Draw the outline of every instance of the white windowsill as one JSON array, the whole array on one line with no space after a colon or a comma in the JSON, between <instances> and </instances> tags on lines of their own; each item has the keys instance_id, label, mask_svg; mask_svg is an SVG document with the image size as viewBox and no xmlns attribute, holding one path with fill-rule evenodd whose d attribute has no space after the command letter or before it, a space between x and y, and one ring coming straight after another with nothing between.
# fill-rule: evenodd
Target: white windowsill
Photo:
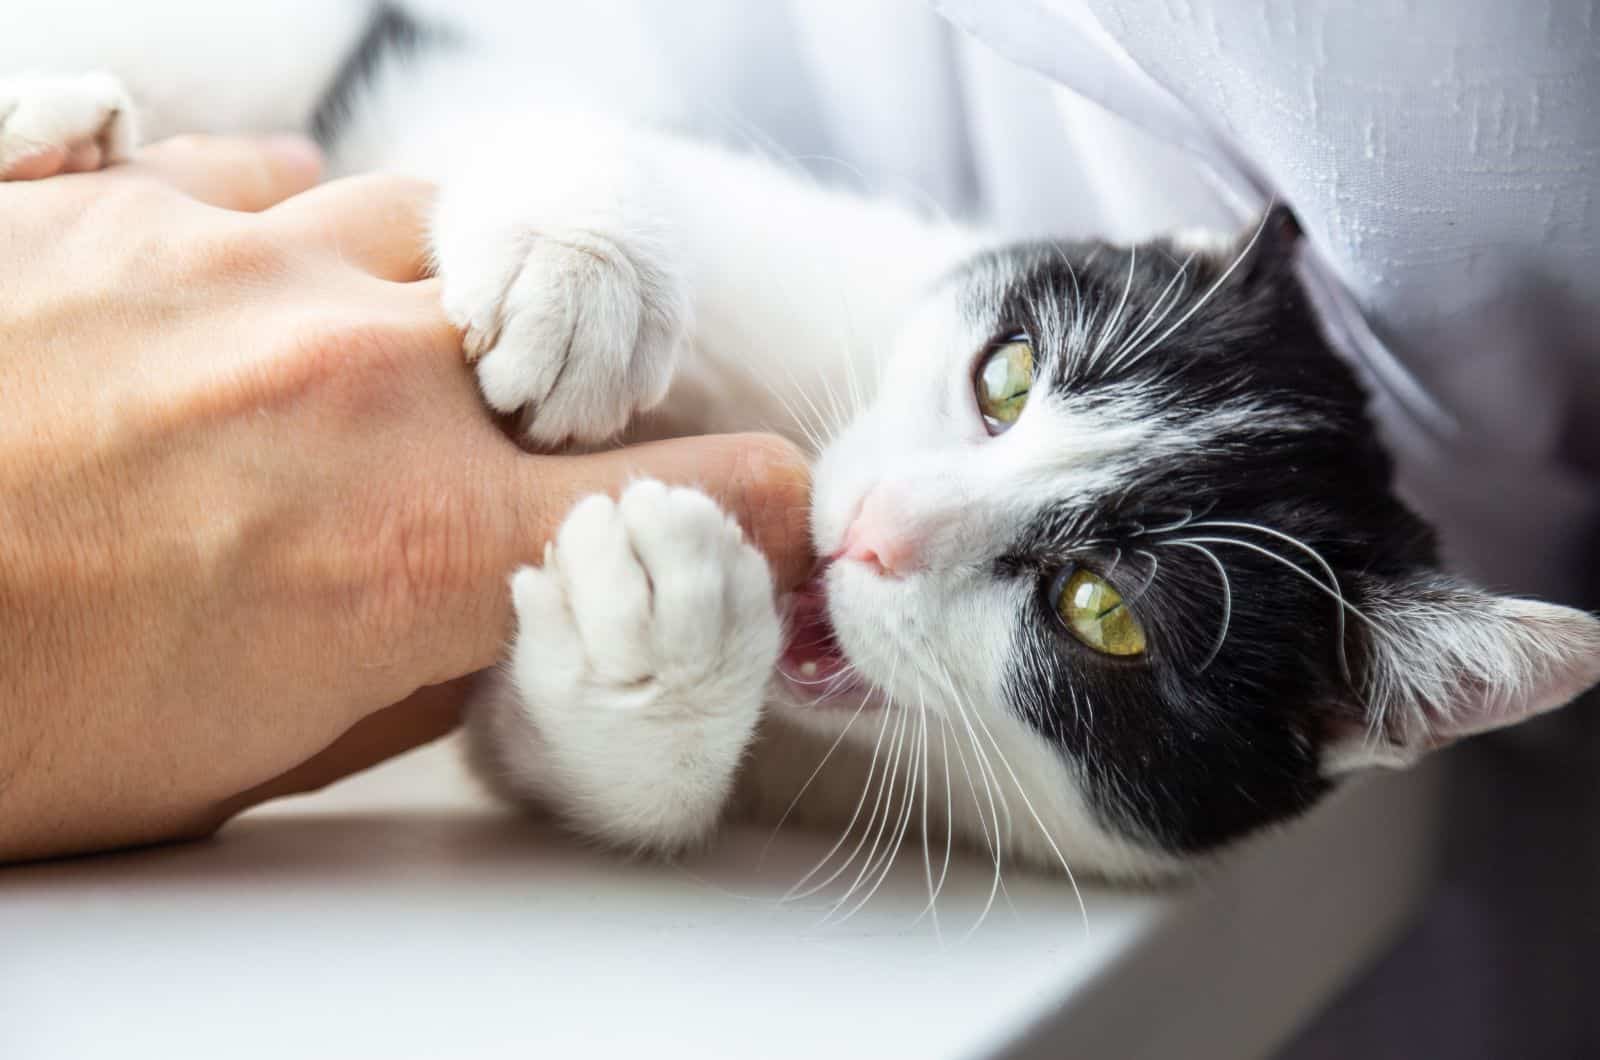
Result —
<instances>
[{"instance_id":1,"label":"white windowsill","mask_svg":"<svg viewBox=\"0 0 1600 1060\"><path fill-rule=\"evenodd\" d=\"M211 843L0 872L0 1054L17 1057L413 1057L617 1055L631 1057L1033 1056L1239 1058L1269 1051L1408 920L1430 877L1435 776L1383 777L1343 793L1298 828L1260 844L1200 885L1161 895L1086 890L1091 930L1087 940L1070 889L1057 881L1012 873L984 926L962 939L988 894L991 869L976 858L954 864L939 905L943 942L931 930L922 858L910 847L878 894L843 926L818 927L820 908L779 907L772 901L832 844L787 830L755 871L765 834L741 832L683 867L622 863L490 809L463 781L446 753L434 748L332 789L249 815Z\"/></svg>"}]
</instances>

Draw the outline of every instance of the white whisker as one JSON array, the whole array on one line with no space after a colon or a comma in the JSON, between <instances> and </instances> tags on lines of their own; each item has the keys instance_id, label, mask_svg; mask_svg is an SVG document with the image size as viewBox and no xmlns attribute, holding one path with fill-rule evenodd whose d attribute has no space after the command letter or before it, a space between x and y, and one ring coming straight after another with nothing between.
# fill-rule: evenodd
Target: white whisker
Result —
<instances>
[{"instance_id":1,"label":"white whisker","mask_svg":"<svg viewBox=\"0 0 1600 1060\"><path fill-rule=\"evenodd\" d=\"M1263 212L1261 220L1251 238L1235 257L1235 259L1193 306L1155 339L1146 344L1131 360L1135 362L1152 350L1159 347L1161 343L1183 325L1208 302L1246 259L1255 246L1265 228L1272 211L1270 209Z\"/></svg>"},{"instance_id":2,"label":"white whisker","mask_svg":"<svg viewBox=\"0 0 1600 1060\"><path fill-rule=\"evenodd\" d=\"M869 794L873 789L872 783L877 767L879 752L893 712L886 701L883 717L869 762L869 767L860 797L852 815L839 838L825 855L798 881L785 894L779 901L786 902L796 900L798 891L814 876L824 868L848 839L851 833Z\"/></svg>"},{"instance_id":3,"label":"white whisker","mask_svg":"<svg viewBox=\"0 0 1600 1060\"><path fill-rule=\"evenodd\" d=\"M867 828L871 830L873 822L878 820L878 809L882 808L882 818L873 837L872 845L855 877L824 918L824 922L853 895L876 864L876 855L879 846L889 829L894 797L893 788L900 769L900 757L909 720L909 710L902 708L891 762L891 768L880 791L880 798L876 800L872 818L868 820ZM855 862L854 856L845 865Z\"/></svg>"},{"instance_id":4,"label":"white whisker","mask_svg":"<svg viewBox=\"0 0 1600 1060\"><path fill-rule=\"evenodd\" d=\"M1213 551L1194 541L1176 540L1166 543L1196 550L1205 555L1215 567L1221 580L1224 592L1223 603L1223 616L1220 629L1212 649L1198 668L1197 672L1204 672L1218 655L1226 639L1231 621L1232 603L1231 584L1223 564Z\"/></svg>"},{"instance_id":5,"label":"white whisker","mask_svg":"<svg viewBox=\"0 0 1600 1060\"><path fill-rule=\"evenodd\" d=\"M971 713L991 745L1038 829L1067 875L1080 911L1086 938L1091 930L1086 905L1074 874L1050 831L1033 805L1024 786L1013 769L1007 757L984 720L982 713L974 707ZM950 691L959 698L959 693L953 686Z\"/></svg>"},{"instance_id":6,"label":"white whisker","mask_svg":"<svg viewBox=\"0 0 1600 1060\"><path fill-rule=\"evenodd\" d=\"M772 844L789 817L838 748L847 736L850 729L866 708L873 694L869 691L833 742L815 768L790 802L764 845L758 858L758 867L763 864Z\"/></svg>"}]
</instances>

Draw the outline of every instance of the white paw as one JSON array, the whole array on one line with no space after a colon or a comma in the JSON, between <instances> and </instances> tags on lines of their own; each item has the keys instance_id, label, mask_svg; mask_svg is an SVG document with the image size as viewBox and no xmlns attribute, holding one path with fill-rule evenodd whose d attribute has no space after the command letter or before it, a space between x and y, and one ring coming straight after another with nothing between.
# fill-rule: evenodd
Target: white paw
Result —
<instances>
[{"instance_id":1,"label":"white paw","mask_svg":"<svg viewBox=\"0 0 1600 1060\"><path fill-rule=\"evenodd\" d=\"M521 412L525 436L545 446L606 441L621 431L635 413L660 401L665 395L688 322L688 298L674 258L640 191L647 178L627 153L605 143L585 141L581 159L562 154L538 164L538 172L473 173L445 184L435 225L435 252L446 314L464 332L467 355L476 362L481 389L488 404L501 412Z\"/></svg>"},{"instance_id":2,"label":"white paw","mask_svg":"<svg viewBox=\"0 0 1600 1060\"><path fill-rule=\"evenodd\" d=\"M702 839L716 825L741 757L752 735L780 647L780 629L767 562L712 500L698 492L644 480L631 486L617 503L604 496L587 497L570 512L541 568L523 568L511 581L519 630L511 661L513 680L543 745L544 790L558 810L589 834L630 848L672 850Z\"/></svg>"},{"instance_id":3,"label":"white paw","mask_svg":"<svg viewBox=\"0 0 1600 1060\"><path fill-rule=\"evenodd\" d=\"M126 158L138 144L137 122L133 104L119 81L107 73L91 73L71 76L28 75L0 78L0 180L13 179L13 173L35 178L62 172L94 169ZM31 167L43 160L50 162L36 171Z\"/></svg>"}]
</instances>

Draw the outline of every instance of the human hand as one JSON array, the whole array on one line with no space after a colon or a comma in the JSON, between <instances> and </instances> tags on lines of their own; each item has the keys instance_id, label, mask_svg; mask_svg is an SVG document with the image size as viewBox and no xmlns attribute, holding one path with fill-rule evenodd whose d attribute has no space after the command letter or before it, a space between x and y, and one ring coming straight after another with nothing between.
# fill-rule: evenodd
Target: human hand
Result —
<instances>
[{"instance_id":1,"label":"human hand","mask_svg":"<svg viewBox=\"0 0 1600 1060\"><path fill-rule=\"evenodd\" d=\"M618 489L638 474L703 486L735 514L772 561L779 586L796 584L809 565L806 464L788 443L764 435L698 438L586 456L536 457L515 449L484 411L423 262L422 226L432 189L393 177L358 177L316 187L317 156L300 143L186 139L155 145L124 167L0 187L0 477L0 861L54 855L207 833L245 805L318 785L436 736L453 725L467 675L496 662L509 629L508 573L540 557L544 544L578 496Z\"/></svg>"}]
</instances>

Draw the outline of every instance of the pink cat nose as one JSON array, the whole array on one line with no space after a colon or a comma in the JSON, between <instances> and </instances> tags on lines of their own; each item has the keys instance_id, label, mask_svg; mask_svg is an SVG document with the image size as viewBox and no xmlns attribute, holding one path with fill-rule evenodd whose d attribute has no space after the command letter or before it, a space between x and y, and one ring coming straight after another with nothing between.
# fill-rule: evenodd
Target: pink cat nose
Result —
<instances>
[{"instance_id":1,"label":"pink cat nose","mask_svg":"<svg viewBox=\"0 0 1600 1060\"><path fill-rule=\"evenodd\" d=\"M880 491L875 490L865 498L856 516L844 533L841 545L832 558L853 560L866 566L881 576L900 577L917 569L921 564L921 549L916 537L904 528L903 519L896 518Z\"/></svg>"}]
</instances>

